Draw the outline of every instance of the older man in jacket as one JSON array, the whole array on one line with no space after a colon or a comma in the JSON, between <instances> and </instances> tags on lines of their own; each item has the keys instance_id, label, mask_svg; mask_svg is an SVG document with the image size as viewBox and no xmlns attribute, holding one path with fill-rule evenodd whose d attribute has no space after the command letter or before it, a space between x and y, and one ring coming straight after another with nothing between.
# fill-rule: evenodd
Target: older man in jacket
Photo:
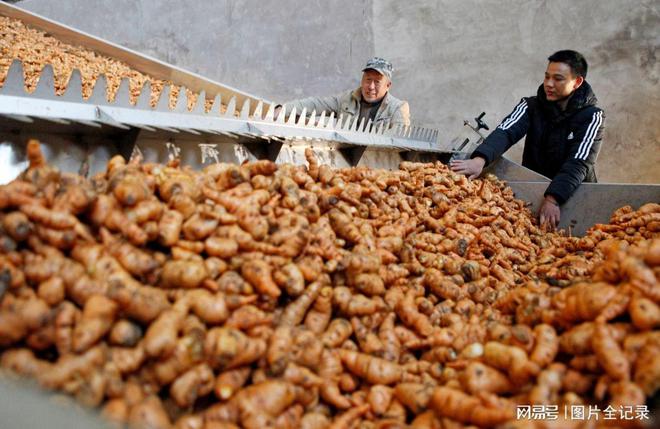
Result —
<instances>
[{"instance_id":1,"label":"older man in jacket","mask_svg":"<svg viewBox=\"0 0 660 429\"><path fill-rule=\"evenodd\" d=\"M389 121L390 126L402 125L410 126L410 118L408 102L398 99L391 95L389 91L392 85L392 65L389 61L376 57L367 62L363 70L360 87L354 90L350 90L333 96L323 97L311 97L303 99L290 101L285 104L289 113L294 106L299 114L304 108L309 115L313 110L319 114L324 111L328 115L334 112L336 118L342 115L344 119L359 117L366 124L370 120L375 126Z\"/></svg>"}]
</instances>

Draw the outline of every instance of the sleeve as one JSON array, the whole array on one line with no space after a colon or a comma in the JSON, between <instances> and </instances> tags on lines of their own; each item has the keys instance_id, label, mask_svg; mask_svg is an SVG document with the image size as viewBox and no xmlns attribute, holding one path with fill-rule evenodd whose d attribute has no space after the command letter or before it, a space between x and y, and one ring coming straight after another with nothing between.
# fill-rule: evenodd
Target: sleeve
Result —
<instances>
[{"instance_id":1,"label":"sleeve","mask_svg":"<svg viewBox=\"0 0 660 429\"><path fill-rule=\"evenodd\" d=\"M555 176L546 191L544 195L553 195L561 205L567 201L584 180L588 172L590 167L594 165L599 152L602 138L604 119L604 112L597 108L580 126L576 133L567 159L562 165L559 172Z\"/></svg>"},{"instance_id":2,"label":"sleeve","mask_svg":"<svg viewBox=\"0 0 660 429\"><path fill-rule=\"evenodd\" d=\"M335 111L335 115L339 115L340 105L340 98L339 94L334 96L322 97L311 97L297 100L293 100L285 103L287 114L291 112L294 106L298 115L301 113L303 109L306 109L308 115L315 110L317 114L319 114L324 111L328 114Z\"/></svg>"},{"instance_id":3,"label":"sleeve","mask_svg":"<svg viewBox=\"0 0 660 429\"><path fill-rule=\"evenodd\" d=\"M411 123L410 120L409 103L404 101L401 105L399 109L393 114L391 121L391 125L393 126L397 125L410 126Z\"/></svg>"},{"instance_id":4,"label":"sleeve","mask_svg":"<svg viewBox=\"0 0 660 429\"><path fill-rule=\"evenodd\" d=\"M513 145L526 135L529 127L528 100L524 98L514 109L498 126L471 155L470 158L481 157L486 159L486 166L499 157Z\"/></svg>"}]
</instances>

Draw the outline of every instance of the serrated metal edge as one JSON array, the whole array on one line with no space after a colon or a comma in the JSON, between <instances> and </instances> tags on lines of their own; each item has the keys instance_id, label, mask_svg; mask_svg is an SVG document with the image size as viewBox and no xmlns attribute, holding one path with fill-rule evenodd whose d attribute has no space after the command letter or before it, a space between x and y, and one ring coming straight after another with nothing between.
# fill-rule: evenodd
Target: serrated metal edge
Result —
<instances>
[{"instance_id":1,"label":"serrated metal edge","mask_svg":"<svg viewBox=\"0 0 660 429\"><path fill-rule=\"evenodd\" d=\"M331 112L329 117L325 126L326 129L334 129L335 127L336 121L334 112Z\"/></svg>"},{"instance_id":2,"label":"serrated metal edge","mask_svg":"<svg viewBox=\"0 0 660 429\"><path fill-rule=\"evenodd\" d=\"M190 113L194 114L203 115L207 112L205 112L206 99L206 95L205 91L201 91L197 96L197 100Z\"/></svg>"},{"instance_id":3,"label":"serrated metal edge","mask_svg":"<svg viewBox=\"0 0 660 429\"><path fill-rule=\"evenodd\" d=\"M262 118L263 107L263 103L260 99L257 104L252 115L252 118L256 120L261 120Z\"/></svg>"},{"instance_id":4,"label":"serrated metal edge","mask_svg":"<svg viewBox=\"0 0 660 429\"><path fill-rule=\"evenodd\" d=\"M55 96L55 84L53 67L49 64L46 64L41 71L39 77L38 82L34 91L31 95L38 98L46 98L53 99Z\"/></svg>"},{"instance_id":5,"label":"serrated metal edge","mask_svg":"<svg viewBox=\"0 0 660 429\"><path fill-rule=\"evenodd\" d=\"M179 91L174 108L170 111L177 113L189 113L188 106L188 102L186 92L186 88L183 86L179 86Z\"/></svg>"},{"instance_id":6,"label":"serrated metal edge","mask_svg":"<svg viewBox=\"0 0 660 429\"><path fill-rule=\"evenodd\" d=\"M105 105L109 104L108 97L108 87L106 75L102 74L98 76L93 85L92 91L90 96L87 100L88 103L99 105Z\"/></svg>"},{"instance_id":7,"label":"serrated metal edge","mask_svg":"<svg viewBox=\"0 0 660 429\"><path fill-rule=\"evenodd\" d=\"M170 95L171 91L171 86L165 84L160 94L158 99L154 110L159 111L170 111L169 104Z\"/></svg>"},{"instance_id":8,"label":"serrated metal edge","mask_svg":"<svg viewBox=\"0 0 660 429\"><path fill-rule=\"evenodd\" d=\"M289 115L285 123L288 125L295 125L296 115L297 115L296 108L295 106L294 106L289 114Z\"/></svg>"},{"instance_id":9,"label":"serrated metal edge","mask_svg":"<svg viewBox=\"0 0 660 429\"><path fill-rule=\"evenodd\" d=\"M347 131L349 131L353 122L352 120L353 118L354 117L346 115L348 116L347 117L341 129Z\"/></svg>"},{"instance_id":10,"label":"serrated metal edge","mask_svg":"<svg viewBox=\"0 0 660 429\"><path fill-rule=\"evenodd\" d=\"M229 118L233 118L236 110L236 97L232 96L227 106L227 109L224 115L224 117Z\"/></svg>"},{"instance_id":11,"label":"serrated metal edge","mask_svg":"<svg viewBox=\"0 0 660 429\"><path fill-rule=\"evenodd\" d=\"M306 125L306 121L307 109L305 108L303 108L295 124L296 125L302 127L303 127Z\"/></svg>"},{"instance_id":12,"label":"serrated metal edge","mask_svg":"<svg viewBox=\"0 0 660 429\"><path fill-rule=\"evenodd\" d=\"M245 99L245 100L241 109L240 113L239 118L243 120L248 120L250 117L250 99Z\"/></svg>"},{"instance_id":13,"label":"serrated metal edge","mask_svg":"<svg viewBox=\"0 0 660 429\"><path fill-rule=\"evenodd\" d=\"M342 114L341 112L336 119L336 122L333 124L332 129L337 130L341 130L343 126L344 118L343 112Z\"/></svg>"},{"instance_id":14,"label":"serrated metal edge","mask_svg":"<svg viewBox=\"0 0 660 429\"><path fill-rule=\"evenodd\" d=\"M369 119L367 122L363 131L369 134L374 134L373 125L371 118L369 118Z\"/></svg>"},{"instance_id":15,"label":"serrated metal edge","mask_svg":"<svg viewBox=\"0 0 660 429\"><path fill-rule=\"evenodd\" d=\"M285 103L281 108L278 114L276 120L275 118L275 123L282 124L286 123L285 122L286 110L287 112L288 107Z\"/></svg>"},{"instance_id":16,"label":"serrated metal edge","mask_svg":"<svg viewBox=\"0 0 660 429\"><path fill-rule=\"evenodd\" d=\"M130 101L130 82L128 78L125 77L121 79L118 89L115 93L115 96L112 105L116 107L124 107L129 108L134 106Z\"/></svg>"},{"instance_id":17,"label":"serrated metal edge","mask_svg":"<svg viewBox=\"0 0 660 429\"><path fill-rule=\"evenodd\" d=\"M78 69L74 69L69 77L69 78L65 92L60 98L62 101L77 102L83 102L82 85L82 78L81 73Z\"/></svg>"},{"instance_id":18,"label":"serrated metal edge","mask_svg":"<svg viewBox=\"0 0 660 429\"><path fill-rule=\"evenodd\" d=\"M222 98L220 94L219 94L214 97L212 106L211 107L211 111L210 109L209 114L214 114L214 110L218 113L216 114L221 114L222 104Z\"/></svg>"},{"instance_id":19,"label":"serrated metal edge","mask_svg":"<svg viewBox=\"0 0 660 429\"><path fill-rule=\"evenodd\" d=\"M23 65L21 61L16 59L11 62L4 84L0 90L0 94L21 96L26 94L25 87Z\"/></svg>"},{"instance_id":20,"label":"serrated metal edge","mask_svg":"<svg viewBox=\"0 0 660 429\"><path fill-rule=\"evenodd\" d=\"M152 109L150 104L152 88L148 81L141 89L135 105L130 103L130 80L122 77L113 102L107 102L107 77L101 74L96 80L91 97L86 101L82 98L82 76L79 70L73 69L64 96L55 96L55 76L51 65L46 65L41 72L36 89L31 95L24 90L23 62L15 59L10 65L4 86L0 90L1 95L13 95L49 99L58 101L77 102L145 110L153 110L171 112L169 108L170 85L165 85L160 95L156 108ZM435 129L415 126L404 127L399 125L391 127L389 121L382 122L377 125L370 119L340 115L335 122L334 111L328 117L323 110L318 117L314 109L308 118L306 108L297 116L295 108L286 113L286 105L282 109L282 114L274 121L274 104L269 104L267 113L263 115L264 101L258 101L253 113L250 113L251 107L250 99L245 99L240 112L240 119L246 121L252 120L279 123L297 127L348 131L367 134L386 135L398 138L422 141L432 144L437 142L439 131ZM191 113L187 110L186 88L181 86L176 108L173 112L205 115L206 96L203 91L199 95ZM231 97L224 117L235 119L236 97ZM219 110L222 102L219 95L214 100L213 105ZM174 131L176 128L162 127Z\"/></svg>"},{"instance_id":21,"label":"serrated metal edge","mask_svg":"<svg viewBox=\"0 0 660 429\"><path fill-rule=\"evenodd\" d=\"M147 110L151 109L150 101L151 103L151 85L149 81L146 81L140 90L140 94L134 107Z\"/></svg>"},{"instance_id":22,"label":"serrated metal edge","mask_svg":"<svg viewBox=\"0 0 660 429\"><path fill-rule=\"evenodd\" d=\"M268 122L274 122L275 104L270 104L265 116L261 119Z\"/></svg>"}]
</instances>

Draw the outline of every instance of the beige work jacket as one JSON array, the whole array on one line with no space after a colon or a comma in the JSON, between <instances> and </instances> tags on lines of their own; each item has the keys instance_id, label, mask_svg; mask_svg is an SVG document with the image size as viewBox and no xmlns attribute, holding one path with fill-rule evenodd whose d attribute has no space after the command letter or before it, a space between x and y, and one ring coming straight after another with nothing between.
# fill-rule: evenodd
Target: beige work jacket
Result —
<instances>
[{"instance_id":1,"label":"beige work jacket","mask_svg":"<svg viewBox=\"0 0 660 429\"><path fill-rule=\"evenodd\" d=\"M333 111L337 119L341 114L344 118L358 116L360 108L361 92L359 88L356 90L348 91L337 95L325 97L313 97L287 102L285 105L287 109L287 115L294 106L299 114L305 108L308 115L314 110L318 115L325 110L327 116ZM401 125L410 126L410 121L409 104L405 101L395 98L388 92L385 96L377 112L374 122L377 125L389 120L391 125Z\"/></svg>"}]
</instances>

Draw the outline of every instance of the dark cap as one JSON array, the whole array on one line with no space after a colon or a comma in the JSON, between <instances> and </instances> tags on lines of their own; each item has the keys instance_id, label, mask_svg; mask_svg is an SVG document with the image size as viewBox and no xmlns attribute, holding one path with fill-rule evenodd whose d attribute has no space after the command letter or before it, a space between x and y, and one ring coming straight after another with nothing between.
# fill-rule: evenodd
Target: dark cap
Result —
<instances>
[{"instance_id":1,"label":"dark cap","mask_svg":"<svg viewBox=\"0 0 660 429\"><path fill-rule=\"evenodd\" d=\"M366 65L363 70L363 72L367 70L374 70L383 75L387 77L391 80L392 78L392 73L393 69L392 64L388 61L382 58L378 57L374 57L368 61Z\"/></svg>"}]
</instances>

